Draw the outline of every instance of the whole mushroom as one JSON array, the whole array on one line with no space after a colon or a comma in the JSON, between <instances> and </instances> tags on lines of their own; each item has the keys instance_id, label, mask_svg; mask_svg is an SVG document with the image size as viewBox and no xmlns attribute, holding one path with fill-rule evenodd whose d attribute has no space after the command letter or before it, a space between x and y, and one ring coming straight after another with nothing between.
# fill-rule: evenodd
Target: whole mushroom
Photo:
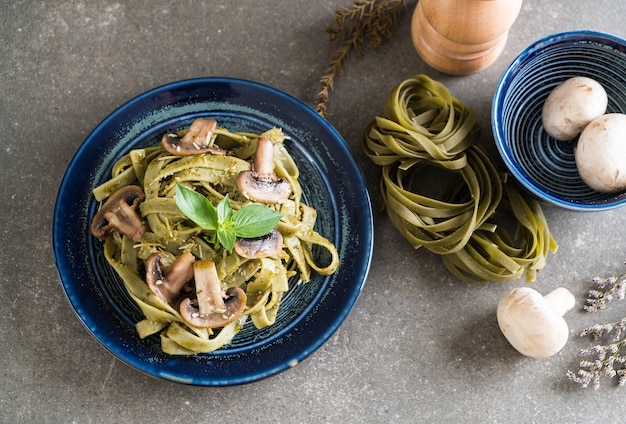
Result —
<instances>
[{"instance_id":1,"label":"whole mushroom","mask_svg":"<svg viewBox=\"0 0 626 424\"><path fill-rule=\"evenodd\" d=\"M523 355L536 358L544 358L554 355L564 347L569 337L569 328L562 315L574 307L575 299L570 291L562 287L554 290L544 297L535 290L527 287L513 288L502 297L497 309L497 321L502 332L511 345Z\"/></svg>"},{"instance_id":2,"label":"whole mushroom","mask_svg":"<svg viewBox=\"0 0 626 424\"><path fill-rule=\"evenodd\" d=\"M574 139L592 120L604 114L607 108L608 100L607 93L600 83L588 77L577 76L568 79L560 84L550 93L545 102L542 111L542 124L546 132L557 140L565 141Z\"/></svg>"},{"instance_id":3,"label":"whole mushroom","mask_svg":"<svg viewBox=\"0 0 626 424\"><path fill-rule=\"evenodd\" d=\"M193 266L197 301L186 298L180 303L180 312L184 321L190 325L199 328L217 328L222 327L234 321L240 317L245 309L247 298L245 293L241 288L231 287L222 295L221 286L214 261L208 260L203 260L194 262Z\"/></svg>"},{"instance_id":4,"label":"whole mushroom","mask_svg":"<svg viewBox=\"0 0 626 424\"><path fill-rule=\"evenodd\" d=\"M273 141L265 137L259 137L257 141L257 148L253 159L252 170L249 170L240 172L237 178L237 186L240 192L248 199L255 201L274 204L283 202L288 199L291 194L291 186L288 181L278 177L274 172L274 145Z\"/></svg>"},{"instance_id":5,"label":"whole mushroom","mask_svg":"<svg viewBox=\"0 0 626 424\"><path fill-rule=\"evenodd\" d=\"M577 168L581 177L586 184L596 191L608 193L621 191L626 189L626 114L618 113L611 113L601 116L592 121L583 131L575 148L574 155Z\"/></svg>"},{"instance_id":6,"label":"whole mushroom","mask_svg":"<svg viewBox=\"0 0 626 424\"><path fill-rule=\"evenodd\" d=\"M147 229L137 212L138 205L146 198L142 188L136 185L129 185L121 188L114 192L99 209L93 217L90 229L93 236L104 241L111 231L116 230L136 242L140 240Z\"/></svg>"}]
</instances>

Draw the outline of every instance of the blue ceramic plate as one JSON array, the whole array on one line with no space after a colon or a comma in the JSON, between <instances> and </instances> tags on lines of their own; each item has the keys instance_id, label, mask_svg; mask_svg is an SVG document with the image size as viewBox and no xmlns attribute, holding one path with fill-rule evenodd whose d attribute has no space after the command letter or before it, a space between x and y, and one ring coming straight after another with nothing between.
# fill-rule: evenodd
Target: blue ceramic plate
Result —
<instances>
[{"instance_id":1,"label":"blue ceramic plate","mask_svg":"<svg viewBox=\"0 0 626 424\"><path fill-rule=\"evenodd\" d=\"M304 103L271 87L248 81L224 78L200 78L171 83L142 94L120 107L95 128L80 147L69 165L61 184L54 212L53 238L57 267L63 287L71 305L86 328L106 349L130 366L149 375L176 382L205 386L220 386L246 383L270 376L296 365L322 345L336 331L355 303L368 273L373 245L373 224L370 201L362 174L344 141L332 126ZM125 292L121 281L104 260L101 243L92 237L89 230L90 221L97 206L90 191L109 177L113 163L130 149L158 144L163 133L188 126L195 118L209 116L217 120L220 125L234 131L262 132L275 126L281 128L290 139L285 144L299 167L305 202L319 210L316 230L336 244L342 264L332 276L313 275L308 284L294 285L285 297L274 326L261 330L248 323L229 345L213 353L190 356L170 356L162 353L157 335L141 341L133 325L142 318L141 312Z\"/></svg>"},{"instance_id":2,"label":"blue ceramic plate","mask_svg":"<svg viewBox=\"0 0 626 424\"><path fill-rule=\"evenodd\" d=\"M496 88L492 109L492 129L498 150L510 172L529 192L544 201L563 208L580 211L594 211L612 209L626 204L626 192L608 194L595 191L585 184L578 173L574 157L574 148L576 141L556 141L543 130L541 117L543 105L549 94L557 85L574 76L582 76L596 79L605 89L608 96L607 113L615 112L626 113L626 40L609 34L590 31L573 31L552 35L537 41L521 52L504 72Z\"/></svg>"}]
</instances>

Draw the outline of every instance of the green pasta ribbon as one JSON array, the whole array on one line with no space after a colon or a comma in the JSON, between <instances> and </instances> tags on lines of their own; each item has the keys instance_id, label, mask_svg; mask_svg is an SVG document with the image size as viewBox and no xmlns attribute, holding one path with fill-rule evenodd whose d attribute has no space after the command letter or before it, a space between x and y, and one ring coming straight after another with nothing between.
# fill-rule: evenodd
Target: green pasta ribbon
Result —
<instances>
[{"instance_id":1,"label":"green pasta ribbon","mask_svg":"<svg viewBox=\"0 0 626 424\"><path fill-rule=\"evenodd\" d=\"M362 142L363 149L372 162L381 167L380 189L382 202L394 226L416 248L424 247L441 256L446 267L459 279L470 282L503 282L515 280L525 275L527 282L535 281L536 272L544 268L548 252L555 252L558 246L551 233L540 205L537 201L518 190L505 174L498 172L487 154L478 144L480 129L475 112L450 94L444 85L424 75L417 75L398 84L389 94L384 105L384 115L375 117L366 128Z\"/></svg>"}]
</instances>

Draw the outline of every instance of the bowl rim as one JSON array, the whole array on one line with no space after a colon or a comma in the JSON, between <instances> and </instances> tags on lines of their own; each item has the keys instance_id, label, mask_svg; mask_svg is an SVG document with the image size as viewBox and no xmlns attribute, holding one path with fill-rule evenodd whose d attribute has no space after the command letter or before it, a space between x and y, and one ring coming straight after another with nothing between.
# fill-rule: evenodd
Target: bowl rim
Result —
<instances>
[{"instance_id":1,"label":"bowl rim","mask_svg":"<svg viewBox=\"0 0 626 424\"><path fill-rule=\"evenodd\" d=\"M243 79L223 77L200 77L171 82L149 90L132 98L118 107L101 121L80 144L69 163L59 187L53 215L52 238L56 269L64 293L75 314L91 336L104 348L130 367L145 374L168 381L200 386L227 386L248 383L271 376L295 366L323 345L336 331L348 315L358 298L368 275L373 253L373 219L371 203L364 177L346 142L332 125L302 101L276 88L260 83ZM341 161L331 166L345 168L346 181L330 195L338 214L332 218L342 227L347 225L345 220L356 219L349 227L352 231L350 239L361 243L362 254L346 263L351 270L338 281L334 276L325 277L320 291L306 310L313 315L297 319L297 325L287 325L288 331L281 331L280 337L270 337L270 344L254 349L254 357L247 359L238 350L231 354L216 352L185 357L168 356L166 360L146 358L138 335L134 334L135 345L127 347L111 343L119 340L106 331L114 330L129 333L130 329L117 327L113 321L100 325L94 324L94 304L82 302L76 297L85 290L99 291L99 287L86 289L90 282L76 279L75 268L91 266L87 252L67 252L72 245L83 245L90 237L79 230L67 230L69 223L87 219L85 210L75 210L90 204L83 193L77 194L71 190L78 183L74 177L89 168L91 173L101 172L93 169L110 166L114 157L123 149L122 139L106 143L110 150L95 143L100 134L116 122L124 120L123 116L128 109L135 110L146 102L150 104L175 92L204 84L214 85L235 94L254 96L254 103L259 106L258 112L247 114L251 107L247 101L228 97L226 101L216 102L228 113L234 113L232 108L234 104L241 108L242 120L271 118L289 124L293 130L312 131L310 143L319 142L326 155L334 154ZM227 370L237 366L243 369L235 375L215 375L207 371L210 366L218 363ZM96 159L94 164L84 165L86 158L97 149L104 150L104 156ZM281 346L295 339L301 339L300 344L285 349ZM319 162L320 171L328 171L329 163ZM93 181L79 183L81 188L85 185L93 186ZM347 208L346 201L354 202L354 208ZM200 364L205 369L192 369L194 364ZM68 241L66 235L71 235L78 241ZM72 280L66 281L70 272ZM326 136L330 140L318 140ZM83 180L90 180L86 174ZM77 227L85 225L76 222ZM316 322L320 328L314 328Z\"/></svg>"},{"instance_id":2,"label":"bowl rim","mask_svg":"<svg viewBox=\"0 0 626 424\"><path fill-rule=\"evenodd\" d=\"M503 127L499 120L499 115L502 109L502 104L505 94L504 90L508 82L513 79L520 69L520 65L537 54L553 46L574 41L590 41L609 45L616 50L626 54L626 39L613 34L592 30L571 30L548 35L537 40L529 45L520 52L507 67L498 80L493 97L491 111L491 127L496 146L505 165L514 178L529 192L536 197L556 206L575 211L598 211L614 209L626 205L626 195L618 201L608 203L588 204L569 202L538 189L535 183L520 172L515 166L505 148L506 144L504 140Z\"/></svg>"}]
</instances>

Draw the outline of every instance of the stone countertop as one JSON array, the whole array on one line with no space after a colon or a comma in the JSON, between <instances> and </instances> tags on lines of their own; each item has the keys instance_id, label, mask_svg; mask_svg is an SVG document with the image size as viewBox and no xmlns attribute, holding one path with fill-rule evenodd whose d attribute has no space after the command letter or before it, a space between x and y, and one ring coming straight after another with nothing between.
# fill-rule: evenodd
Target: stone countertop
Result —
<instances>
[{"instance_id":1,"label":"stone countertop","mask_svg":"<svg viewBox=\"0 0 626 424\"><path fill-rule=\"evenodd\" d=\"M577 335L588 325L621 319L625 306L617 301L594 315L581 310L593 276L623 273L626 254L626 216L623 209L590 214L545 207L545 212L552 231L560 246L532 286L544 294L563 285L576 295L577 307L567 315L571 338L561 353L544 360L525 358L512 349L498 329L494 311L504 292L525 282L473 284L461 283L449 274L439 258L423 249L413 250L381 212L375 211L375 250L368 279L352 312L326 344L297 366L275 376L251 384L221 388L194 387L158 380L135 371L102 348L82 326L65 298L55 268L50 232L57 190L69 161L89 132L113 110L136 95L164 83L193 77L226 76L257 81L278 88L314 107L320 79L336 46L330 42L323 28L332 23L334 8L350 3L324 0L258 1L57 1L4 2L0 9L0 130L4 140L0 155L0 200L2 217L0 267L0 359L0 423L162 423L211 422L294 423L465 422L582 423L623 421L626 411L624 390L606 378L598 390L585 389L565 378L567 370L577 370L581 350L593 343ZM626 7L622 0L574 1L525 0L502 56L490 68L473 75L453 78L430 69L415 52L409 35L413 1L398 19L392 39L375 49L367 48L362 58L351 56L343 74L336 79L328 107L328 120L345 139L363 171L375 204L379 173L359 147L365 125L380 111L388 90L404 79L422 72L444 83L455 96L478 111L485 147L494 149L489 120L491 101L498 78L517 53L537 39L556 32L579 29L599 30L626 38Z\"/></svg>"}]
</instances>

